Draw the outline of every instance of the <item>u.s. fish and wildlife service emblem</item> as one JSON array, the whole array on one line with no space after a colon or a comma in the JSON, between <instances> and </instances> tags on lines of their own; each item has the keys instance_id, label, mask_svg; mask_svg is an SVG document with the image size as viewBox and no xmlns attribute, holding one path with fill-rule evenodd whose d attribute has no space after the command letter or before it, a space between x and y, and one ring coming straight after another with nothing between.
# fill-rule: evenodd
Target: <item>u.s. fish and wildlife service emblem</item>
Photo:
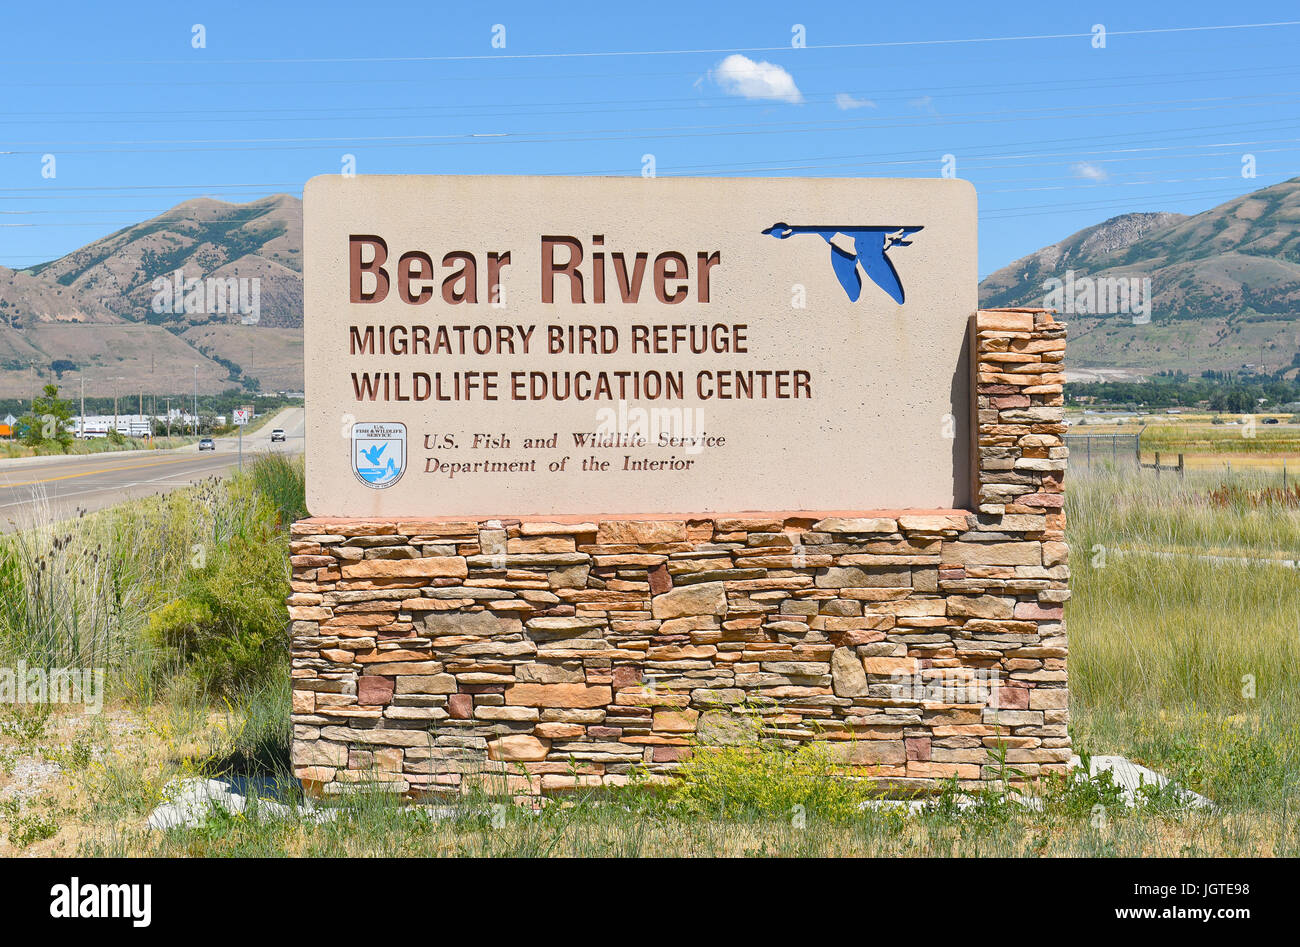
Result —
<instances>
[{"instance_id":1,"label":"u.s. fish and wildlife service emblem","mask_svg":"<svg viewBox=\"0 0 1300 947\"><path fill-rule=\"evenodd\" d=\"M353 423L351 430L351 450L353 471L362 483L372 488L381 489L392 485L400 479L406 467L407 459L407 430L404 424L396 422Z\"/></svg>"}]
</instances>

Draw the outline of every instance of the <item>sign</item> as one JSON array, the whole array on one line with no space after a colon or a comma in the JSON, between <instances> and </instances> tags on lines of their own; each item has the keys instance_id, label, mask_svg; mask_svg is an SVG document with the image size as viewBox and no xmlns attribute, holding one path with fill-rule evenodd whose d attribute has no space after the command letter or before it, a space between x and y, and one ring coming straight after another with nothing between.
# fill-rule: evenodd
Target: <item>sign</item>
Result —
<instances>
[{"instance_id":1,"label":"sign","mask_svg":"<svg viewBox=\"0 0 1300 947\"><path fill-rule=\"evenodd\" d=\"M233 423L238 426L243 426L248 424L252 418L254 410L250 407L242 407L240 408L235 408L233 412Z\"/></svg>"},{"instance_id":2,"label":"sign","mask_svg":"<svg viewBox=\"0 0 1300 947\"><path fill-rule=\"evenodd\" d=\"M954 508L970 504L971 424L968 325L977 305L976 204L973 187L959 180L718 179L384 176L330 176L312 178L305 190L305 330L308 508L318 516L519 516Z\"/></svg>"}]
</instances>

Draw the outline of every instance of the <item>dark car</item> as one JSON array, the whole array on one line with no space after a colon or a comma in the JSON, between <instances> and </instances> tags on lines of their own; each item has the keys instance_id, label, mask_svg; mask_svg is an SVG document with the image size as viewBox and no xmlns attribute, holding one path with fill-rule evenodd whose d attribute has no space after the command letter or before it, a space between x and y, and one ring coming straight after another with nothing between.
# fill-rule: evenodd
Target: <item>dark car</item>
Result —
<instances>
[{"instance_id":1,"label":"dark car","mask_svg":"<svg viewBox=\"0 0 1300 947\"><path fill-rule=\"evenodd\" d=\"M210 450L215 451L215 441L210 437L204 437L199 441L198 448L199 451Z\"/></svg>"},{"instance_id":2,"label":"dark car","mask_svg":"<svg viewBox=\"0 0 1300 947\"><path fill-rule=\"evenodd\" d=\"M283 429L274 429L271 433L270 438L271 442L286 442L286 435Z\"/></svg>"},{"instance_id":3,"label":"dark car","mask_svg":"<svg viewBox=\"0 0 1300 947\"><path fill-rule=\"evenodd\" d=\"M1280 422L1278 418L1274 417L1267 417L1263 419L1262 423L1267 424L1279 424Z\"/></svg>"}]
</instances>

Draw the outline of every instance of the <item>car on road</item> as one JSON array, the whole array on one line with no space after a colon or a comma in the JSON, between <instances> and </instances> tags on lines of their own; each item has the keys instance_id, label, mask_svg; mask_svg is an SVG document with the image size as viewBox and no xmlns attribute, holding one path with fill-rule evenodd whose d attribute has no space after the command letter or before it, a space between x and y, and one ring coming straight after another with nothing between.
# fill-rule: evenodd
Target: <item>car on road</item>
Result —
<instances>
[{"instance_id":1,"label":"car on road","mask_svg":"<svg viewBox=\"0 0 1300 947\"><path fill-rule=\"evenodd\" d=\"M208 450L215 451L215 442L213 438L209 437L205 437L199 440L198 449L200 451Z\"/></svg>"},{"instance_id":2,"label":"car on road","mask_svg":"<svg viewBox=\"0 0 1300 947\"><path fill-rule=\"evenodd\" d=\"M286 435L284 429L274 429L271 433L270 438L271 442L286 442Z\"/></svg>"},{"instance_id":3,"label":"car on road","mask_svg":"<svg viewBox=\"0 0 1300 947\"><path fill-rule=\"evenodd\" d=\"M1279 424L1280 420L1275 417L1265 417L1262 422L1264 424Z\"/></svg>"}]
</instances>

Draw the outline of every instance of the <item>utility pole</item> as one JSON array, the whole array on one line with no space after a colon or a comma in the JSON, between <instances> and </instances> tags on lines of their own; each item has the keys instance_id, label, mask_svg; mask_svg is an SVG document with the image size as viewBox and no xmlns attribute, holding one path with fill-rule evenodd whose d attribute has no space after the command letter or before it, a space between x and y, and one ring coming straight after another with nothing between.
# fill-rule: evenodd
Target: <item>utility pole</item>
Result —
<instances>
[{"instance_id":1,"label":"utility pole","mask_svg":"<svg viewBox=\"0 0 1300 947\"><path fill-rule=\"evenodd\" d=\"M197 406L198 384L198 367L196 363L194 366L194 433L197 438L199 434L198 409Z\"/></svg>"},{"instance_id":2,"label":"utility pole","mask_svg":"<svg viewBox=\"0 0 1300 947\"><path fill-rule=\"evenodd\" d=\"M84 372L80 380L80 404L81 406L80 431L83 441L86 436L86 418L85 403L84 380Z\"/></svg>"},{"instance_id":3,"label":"utility pole","mask_svg":"<svg viewBox=\"0 0 1300 947\"><path fill-rule=\"evenodd\" d=\"M113 378L114 384L114 424L113 429L116 433L118 429L119 393L119 386L121 381L125 380L125 376L117 376Z\"/></svg>"}]
</instances>

